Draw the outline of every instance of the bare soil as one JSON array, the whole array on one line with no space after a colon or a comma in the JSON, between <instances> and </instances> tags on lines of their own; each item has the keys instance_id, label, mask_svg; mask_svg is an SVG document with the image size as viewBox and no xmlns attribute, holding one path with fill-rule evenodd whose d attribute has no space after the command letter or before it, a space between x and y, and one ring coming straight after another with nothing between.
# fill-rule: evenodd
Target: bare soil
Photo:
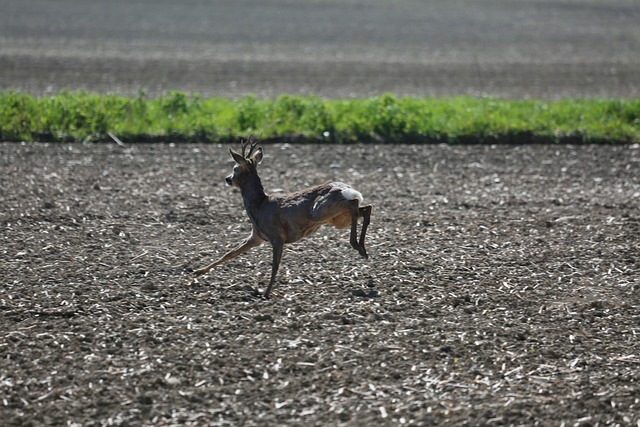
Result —
<instances>
[{"instance_id":1,"label":"bare soil","mask_svg":"<svg viewBox=\"0 0 640 427\"><path fill-rule=\"evenodd\" d=\"M2 143L0 147L0 413L4 425L595 425L638 425L640 409L640 148L636 146L418 146L364 145L352 146L268 145L260 174L268 191L292 190L331 179L342 179L359 189L374 208L368 241L369 260L365 261L348 245L348 231L328 229L286 249L273 299L266 301L254 296L268 281L271 250L261 247L191 283L190 273L247 237L250 229L238 192L225 187L222 179L232 167L226 145L83 145Z\"/></svg>"}]
</instances>

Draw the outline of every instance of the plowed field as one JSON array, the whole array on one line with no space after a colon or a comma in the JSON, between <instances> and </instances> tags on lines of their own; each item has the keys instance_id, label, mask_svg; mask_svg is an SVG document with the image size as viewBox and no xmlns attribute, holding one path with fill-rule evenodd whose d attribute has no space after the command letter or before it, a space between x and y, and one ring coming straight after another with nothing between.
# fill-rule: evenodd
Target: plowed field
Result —
<instances>
[{"instance_id":1,"label":"plowed field","mask_svg":"<svg viewBox=\"0 0 640 427\"><path fill-rule=\"evenodd\" d=\"M352 146L268 145L260 173L267 191L289 191L337 178L359 189L374 207L366 262L348 244L348 231L327 229L286 249L273 299L265 301L254 296L268 281L271 251L264 245L192 282L190 273L243 240L251 230L238 192L224 186L223 178L233 166L226 147L211 145L0 145L0 412L4 425L204 425L640 425L640 179L640 149L636 146Z\"/></svg>"}]
</instances>

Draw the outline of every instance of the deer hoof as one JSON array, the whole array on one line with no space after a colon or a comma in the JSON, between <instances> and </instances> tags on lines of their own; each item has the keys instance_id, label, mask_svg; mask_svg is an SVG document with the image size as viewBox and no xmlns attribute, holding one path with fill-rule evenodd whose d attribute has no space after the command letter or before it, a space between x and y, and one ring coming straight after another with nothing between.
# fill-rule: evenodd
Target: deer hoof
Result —
<instances>
[{"instance_id":1,"label":"deer hoof","mask_svg":"<svg viewBox=\"0 0 640 427\"><path fill-rule=\"evenodd\" d=\"M359 252L363 258L368 259L368 255L365 248L362 246L358 248Z\"/></svg>"}]
</instances>

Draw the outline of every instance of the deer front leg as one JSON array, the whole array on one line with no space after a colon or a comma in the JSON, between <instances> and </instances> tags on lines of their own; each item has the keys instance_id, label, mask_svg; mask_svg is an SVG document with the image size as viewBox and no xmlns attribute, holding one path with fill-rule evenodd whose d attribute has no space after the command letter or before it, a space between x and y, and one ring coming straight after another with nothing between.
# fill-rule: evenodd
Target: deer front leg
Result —
<instances>
[{"instance_id":1,"label":"deer front leg","mask_svg":"<svg viewBox=\"0 0 640 427\"><path fill-rule=\"evenodd\" d=\"M198 277L203 275L209 272L210 270L218 265L230 260L238 256L263 243L264 241L259 237L255 234L252 233L252 235L244 241L244 242L234 249L225 254L225 255L216 261L202 268L195 271L193 275L194 277Z\"/></svg>"},{"instance_id":2,"label":"deer front leg","mask_svg":"<svg viewBox=\"0 0 640 427\"><path fill-rule=\"evenodd\" d=\"M264 294L264 298L268 299L271 291L275 283L276 277L279 267L280 262L282 257L284 242L280 239L275 239L271 241L273 249L273 254L272 269L270 281L268 286Z\"/></svg>"}]
</instances>

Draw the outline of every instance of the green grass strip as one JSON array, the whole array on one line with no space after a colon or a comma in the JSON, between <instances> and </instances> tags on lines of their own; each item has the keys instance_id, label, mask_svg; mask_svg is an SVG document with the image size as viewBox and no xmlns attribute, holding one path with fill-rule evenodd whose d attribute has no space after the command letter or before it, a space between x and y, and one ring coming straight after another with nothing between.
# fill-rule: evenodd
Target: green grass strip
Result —
<instances>
[{"instance_id":1,"label":"green grass strip","mask_svg":"<svg viewBox=\"0 0 640 427\"><path fill-rule=\"evenodd\" d=\"M109 132L126 142L151 141L179 141L224 142L253 134L262 136L263 140L347 143L364 142L413 143L443 142L452 143L524 143L530 142L613 143L640 143L640 99L621 100L575 99L550 102L535 100L506 100L463 97L442 99L399 97L388 94L364 99L346 100L324 100L320 98L283 95L274 100L259 99L252 95L236 100L203 97L175 91L151 100L144 96L130 97L64 91L53 96L37 97L26 94L7 91L0 93L0 136L1 140L86 142L110 140Z\"/></svg>"}]
</instances>

